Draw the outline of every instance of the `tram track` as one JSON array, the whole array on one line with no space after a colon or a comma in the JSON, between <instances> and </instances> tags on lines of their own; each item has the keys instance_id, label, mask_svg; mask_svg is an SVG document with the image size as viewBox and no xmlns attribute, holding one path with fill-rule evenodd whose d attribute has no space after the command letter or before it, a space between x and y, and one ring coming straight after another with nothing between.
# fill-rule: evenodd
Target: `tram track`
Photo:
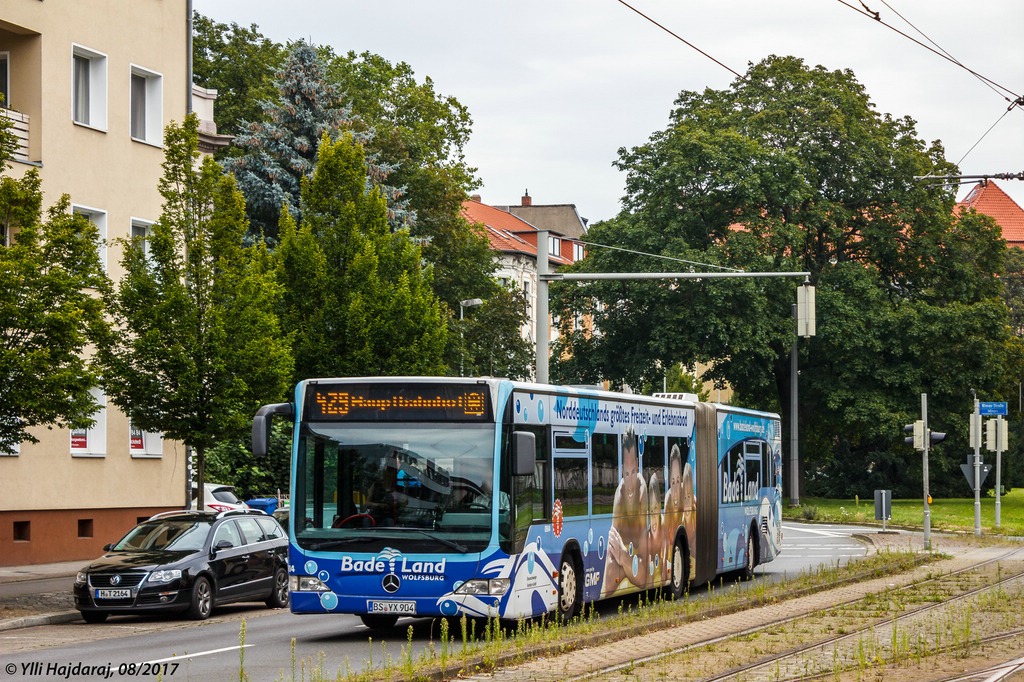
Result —
<instances>
[{"instance_id":1,"label":"tram track","mask_svg":"<svg viewBox=\"0 0 1024 682\"><path fill-rule=\"evenodd\" d=\"M914 620L939 622L943 613L949 618L959 610L971 613L972 604L989 597L999 603L1001 593L1012 594L1016 600L1024 593L1024 548L1018 547L962 567L854 598L839 598L817 611L772 619L729 634L699 639L679 647L600 668L566 679L579 680L625 679L775 680L829 678L840 679L846 670L858 677L865 669L942 657L963 657L964 648L985 648L1001 641L1018 639L1024 642L1024 625L989 635L975 631L966 619L958 633L954 625L944 625L924 634L918 632L911 641ZM765 649L751 660L738 664L751 650ZM778 644L779 639L791 643L793 638L801 640L796 646ZM947 645L939 641L945 638L956 640ZM884 653L886 641L892 653ZM726 662L716 666L712 661Z\"/></svg>"}]
</instances>

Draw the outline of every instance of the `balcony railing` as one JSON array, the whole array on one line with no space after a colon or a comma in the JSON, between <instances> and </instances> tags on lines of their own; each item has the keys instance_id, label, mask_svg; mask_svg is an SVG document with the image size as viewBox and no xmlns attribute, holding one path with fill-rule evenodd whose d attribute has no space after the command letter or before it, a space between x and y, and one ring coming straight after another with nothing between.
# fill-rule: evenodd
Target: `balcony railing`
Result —
<instances>
[{"instance_id":1,"label":"balcony railing","mask_svg":"<svg viewBox=\"0 0 1024 682\"><path fill-rule=\"evenodd\" d=\"M5 117L13 122L12 131L17 139L17 145L14 151L12 159L16 161L29 162L29 116L25 114L9 109L0 108L0 115Z\"/></svg>"}]
</instances>

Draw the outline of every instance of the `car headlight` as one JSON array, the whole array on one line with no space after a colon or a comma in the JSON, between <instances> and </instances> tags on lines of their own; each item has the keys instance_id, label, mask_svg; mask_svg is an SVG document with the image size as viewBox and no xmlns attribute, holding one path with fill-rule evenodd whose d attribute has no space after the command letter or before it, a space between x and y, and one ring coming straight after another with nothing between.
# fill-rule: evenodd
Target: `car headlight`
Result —
<instances>
[{"instance_id":1,"label":"car headlight","mask_svg":"<svg viewBox=\"0 0 1024 682\"><path fill-rule=\"evenodd\" d=\"M478 595L502 595L506 593L510 586L510 580L507 578L499 578L495 579L475 579L467 581L460 586L455 592L459 594Z\"/></svg>"},{"instance_id":2,"label":"car headlight","mask_svg":"<svg viewBox=\"0 0 1024 682\"><path fill-rule=\"evenodd\" d=\"M79 571L76 576L75 581L75 585L79 585L79 586L87 584L87 574L83 571Z\"/></svg>"},{"instance_id":3,"label":"car headlight","mask_svg":"<svg viewBox=\"0 0 1024 682\"><path fill-rule=\"evenodd\" d=\"M313 576L290 576L290 584L289 586L291 591L329 591L330 588L321 580Z\"/></svg>"},{"instance_id":4,"label":"car headlight","mask_svg":"<svg viewBox=\"0 0 1024 682\"><path fill-rule=\"evenodd\" d=\"M181 578L182 572L180 569L164 569L152 572L147 581L150 583L167 583Z\"/></svg>"}]
</instances>

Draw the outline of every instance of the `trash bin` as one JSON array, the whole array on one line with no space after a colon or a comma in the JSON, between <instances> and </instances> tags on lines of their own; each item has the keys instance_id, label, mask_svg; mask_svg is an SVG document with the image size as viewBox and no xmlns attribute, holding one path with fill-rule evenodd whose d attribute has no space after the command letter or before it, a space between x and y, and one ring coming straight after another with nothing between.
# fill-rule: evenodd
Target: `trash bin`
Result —
<instances>
[{"instance_id":1,"label":"trash bin","mask_svg":"<svg viewBox=\"0 0 1024 682\"><path fill-rule=\"evenodd\" d=\"M277 498L270 497L268 498L257 498L246 500L246 504L251 508L265 512L267 514L271 514L276 508L278 503Z\"/></svg>"}]
</instances>

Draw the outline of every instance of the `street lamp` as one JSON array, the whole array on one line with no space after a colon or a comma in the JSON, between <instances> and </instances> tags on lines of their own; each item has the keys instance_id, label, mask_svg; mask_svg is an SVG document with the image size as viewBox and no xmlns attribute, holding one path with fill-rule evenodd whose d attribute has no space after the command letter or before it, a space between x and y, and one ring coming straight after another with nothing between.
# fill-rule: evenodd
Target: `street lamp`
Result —
<instances>
[{"instance_id":1,"label":"street lamp","mask_svg":"<svg viewBox=\"0 0 1024 682\"><path fill-rule=\"evenodd\" d=\"M462 325L464 318L464 309L468 307L476 307L484 304L481 298L473 298L471 299L462 300L459 302L460 310L460 377L464 375L464 333Z\"/></svg>"}]
</instances>

